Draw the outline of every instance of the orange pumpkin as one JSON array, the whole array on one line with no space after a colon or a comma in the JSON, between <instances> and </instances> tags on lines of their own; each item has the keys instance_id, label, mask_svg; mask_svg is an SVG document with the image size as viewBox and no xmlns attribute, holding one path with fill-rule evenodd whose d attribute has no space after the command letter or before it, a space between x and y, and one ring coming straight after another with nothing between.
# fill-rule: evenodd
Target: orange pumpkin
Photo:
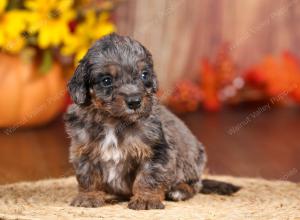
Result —
<instances>
[{"instance_id":1,"label":"orange pumpkin","mask_svg":"<svg viewBox=\"0 0 300 220\"><path fill-rule=\"evenodd\" d=\"M51 121L53 119L59 114L64 106L65 102L66 89L65 88L65 81L62 75L62 69L60 65L55 62L49 72L42 75L37 72L37 67L32 63L26 62L18 56L12 56L4 53L0 53L0 127L6 127L15 128L29 126L41 125Z\"/></svg>"}]
</instances>

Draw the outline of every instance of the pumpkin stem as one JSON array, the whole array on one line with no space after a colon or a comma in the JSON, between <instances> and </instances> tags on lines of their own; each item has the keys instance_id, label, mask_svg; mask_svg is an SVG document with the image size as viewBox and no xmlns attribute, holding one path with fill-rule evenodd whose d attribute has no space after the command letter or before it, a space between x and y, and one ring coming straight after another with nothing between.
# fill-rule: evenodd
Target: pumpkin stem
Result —
<instances>
[{"instance_id":1,"label":"pumpkin stem","mask_svg":"<svg viewBox=\"0 0 300 220\"><path fill-rule=\"evenodd\" d=\"M21 8L22 4L22 0L10 0L9 2L8 0L7 10L13 10L11 9Z\"/></svg>"},{"instance_id":2,"label":"pumpkin stem","mask_svg":"<svg viewBox=\"0 0 300 220\"><path fill-rule=\"evenodd\" d=\"M52 66L53 62L53 58L51 50L47 49L45 50L44 50L42 54L42 58L40 66L39 71L41 74L45 74L48 73Z\"/></svg>"}]
</instances>

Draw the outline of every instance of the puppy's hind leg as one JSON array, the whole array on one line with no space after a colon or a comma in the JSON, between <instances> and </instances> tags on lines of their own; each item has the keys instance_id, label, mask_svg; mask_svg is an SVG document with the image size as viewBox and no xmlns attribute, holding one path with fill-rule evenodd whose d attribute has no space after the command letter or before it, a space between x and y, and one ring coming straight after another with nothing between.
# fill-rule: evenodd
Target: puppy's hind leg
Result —
<instances>
[{"instance_id":1,"label":"puppy's hind leg","mask_svg":"<svg viewBox=\"0 0 300 220\"><path fill-rule=\"evenodd\" d=\"M167 200L176 201L183 201L192 198L195 194L199 193L206 194L230 195L231 195L235 193L241 189L241 187L239 186L233 185L233 184L220 181L213 180L207 179L203 179L205 180L200 180L195 183L191 184L182 182L178 184L171 188L171 190L166 194L166 198Z\"/></svg>"},{"instance_id":2,"label":"puppy's hind leg","mask_svg":"<svg viewBox=\"0 0 300 220\"><path fill-rule=\"evenodd\" d=\"M192 198L195 194L199 192L199 188L201 188L196 185L198 184L190 184L182 182L183 183L180 183L171 188L171 189L168 193L167 191L166 198L167 200L176 201L183 201Z\"/></svg>"}]
</instances>

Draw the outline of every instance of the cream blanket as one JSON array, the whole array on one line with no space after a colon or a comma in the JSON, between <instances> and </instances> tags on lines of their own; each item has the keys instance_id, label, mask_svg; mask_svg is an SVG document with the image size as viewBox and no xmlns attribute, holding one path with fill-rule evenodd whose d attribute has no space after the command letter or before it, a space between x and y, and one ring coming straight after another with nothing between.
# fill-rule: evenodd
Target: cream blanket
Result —
<instances>
[{"instance_id":1,"label":"cream blanket","mask_svg":"<svg viewBox=\"0 0 300 220\"><path fill-rule=\"evenodd\" d=\"M76 182L74 177L44 180L35 182L26 182L0 186L0 219L98 219L107 219L112 220L116 219L153 220L179 220L224 219L237 220L248 219L250 220L257 219L261 220L266 219L287 219L300 220L300 184L283 181L267 181L262 179L238 178L223 176L207 176L210 178L230 182L243 187L239 192L232 196L208 195L199 194L192 199L184 202L165 202L166 208L162 210L136 211L128 209L126 202L118 204L97 208L84 208L70 207L69 202L76 193Z\"/></svg>"}]
</instances>

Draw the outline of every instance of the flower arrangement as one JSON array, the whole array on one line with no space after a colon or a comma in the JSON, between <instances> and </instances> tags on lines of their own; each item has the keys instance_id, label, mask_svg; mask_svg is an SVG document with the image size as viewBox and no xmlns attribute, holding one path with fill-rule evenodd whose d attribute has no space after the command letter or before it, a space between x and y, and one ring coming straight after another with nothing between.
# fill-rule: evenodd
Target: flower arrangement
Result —
<instances>
[{"instance_id":1,"label":"flower arrangement","mask_svg":"<svg viewBox=\"0 0 300 220\"><path fill-rule=\"evenodd\" d=\"M178 113L185 112L191 112L196 111L202 98L202 93L200 90L198 85L190 81L184 80L177 83L173 92L168 101L169 107L173 110Z\"/></svg>"},{"instance_id":2,"label":"flower arrangement","mask_svg":"<svg viewBox=\"0 0 300 220\"><path fill-rule=\"evenodd\" d=\"M114 6L112 1L72 0L50 0L46 1L42 0L10 0L0 0L0 48L7 53L14 54L24 54L28 55L32 54L42 58L40 63L41 65L41 70L47 71L49 68L54 57L68 57L76 63L81 59L92 42L105 35L115 31L115 27L110 18L110 12Z\"/></svg>"},{"instance_id":3,"label":"flower arrangement","mask_svg":"<svg viewBox=\"0 0 300 220\"><path fill-rule=\"evenodd\" d=\"M0 79L1 77L0 90L0 127L9 127L8 134L21 127L42 125L51 121L61 113L66 105L66 79L73 71L74 66L83 56L94 41L105 35L115 31L115 27L109 16L115 5L115 1L100 0L0 0Z\"/></svg>"},{"instance_id":4,"label":"flower arrangement","mask_svg":"<svg viewBox=\"0 0 300 220\"><path fill-rule=\"evenodd\" d=\"M298 58L294 55L288 52L284 52L280 57L266 56L262 61L245 72L245 78L250 85L257 90L266 97L271 99L280 95L284 95L294 102L299 104L300 100L300 62Z\"/></svg>"},{"instance_id":5,"label":"flower arrangement","mask_svg":"<svg viewBox=\"0 0 300 220\"><path fill-rule=\"evenodd\" d=\"M237 76L234 63L228 52L228 45L224 44L221 47L215 59L211 60L204 58L201 61L200 65L200 69L198 77L198 82L196 83L187 80L179 81L176 85L172 95L168 100L168 104L174 111L178 113L191 112L197 110L201 103L207 111L216 111L220 109L222 104L222 100L229 98L232 94L228 90L234 91L240 88L236 88L235 83L232 83Z\"/></svg>"},{"instance_id":6,"label":"flower arrangement","mask_svg":"<svg viewBox=\"0 0 300 220\"><path fill-rule=\"evenodd\" d=\"M183 80L176 83L174 91L168 100L168 104L176 113L182 113L195 111L200 104L208 111L215 111L220 110L223 105L228 104L238 104L242 102L253 102L270 101L279 105L291 103L300 103L300 61L298 57L288 52L284 52L280 57L268 56L264 57L262 61L244 70L239 71L243 74L237 74L236 65L230 56L227 47L222 46L214 61L202 59L201 66L197 83L191 81Z\"/></svg>"}]
</instances>

